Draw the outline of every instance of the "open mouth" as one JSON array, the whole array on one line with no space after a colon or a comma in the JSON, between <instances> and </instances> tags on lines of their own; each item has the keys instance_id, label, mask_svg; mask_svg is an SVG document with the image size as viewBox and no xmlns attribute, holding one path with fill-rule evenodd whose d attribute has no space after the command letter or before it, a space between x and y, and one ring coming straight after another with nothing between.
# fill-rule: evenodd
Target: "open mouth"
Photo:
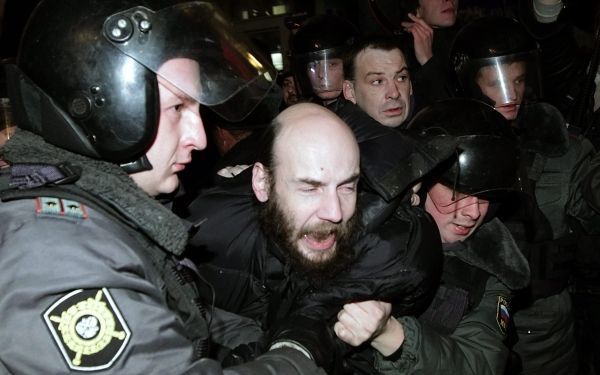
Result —
<instances>
[{"instance_id":1,"label":"open mouth","mask_svg":"<svg viewBox=\"0 0 600 375\"><path fill-rule=\"evenodd\" d=\"M457 235L464 236L468 235L472 229L474 227L472 226L464 226L456 224L455 223L454 231Z\"/></svg>"},{"instance_id":2,"label":"open mouth","mask_svg":"<svg viewBox=\"0 0 600 375\"><path fill-rule=\"evenodd\" d=\"M317 232L319 233L315 233L303 234L302 239L307 246L311 249L320 251L327 250L333 247L336 241L336 232L323 233Z\"/></svg>"}]
</instances>

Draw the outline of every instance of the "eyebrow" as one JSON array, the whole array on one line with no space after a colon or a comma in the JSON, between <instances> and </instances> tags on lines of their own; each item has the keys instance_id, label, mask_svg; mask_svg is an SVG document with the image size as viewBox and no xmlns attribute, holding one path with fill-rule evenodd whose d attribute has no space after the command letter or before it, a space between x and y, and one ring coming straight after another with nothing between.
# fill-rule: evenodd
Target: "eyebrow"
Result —
<instances>
[{"instance_id":1,"label":"eyebrow","mask_svg":"<svg viewBox=\"0 0 600 375\"><path fill-rule=\"evenodd\" d=\"M296 180L298 181L296 182L306 184L316 187L326 185L321 181L310 178L300 178ZM341 182L339 185L343 185L349 183L358 181L360 174L356 173Z\"/></svg>"},{"instance_id":2,"label":"eyebrow","mask_svg":"<svg viewBox=\"0 0 600 375\"><path fill-rule=\"evenodd\" d=\"M370 71L372 72L367 72L365 76L376 75L383 75L386 73L384 72ZM408 71L408 67L407 66L403 66L400 70L398 70L393 74L398 74L403 72Z\"/></svg>"}]
</instances>

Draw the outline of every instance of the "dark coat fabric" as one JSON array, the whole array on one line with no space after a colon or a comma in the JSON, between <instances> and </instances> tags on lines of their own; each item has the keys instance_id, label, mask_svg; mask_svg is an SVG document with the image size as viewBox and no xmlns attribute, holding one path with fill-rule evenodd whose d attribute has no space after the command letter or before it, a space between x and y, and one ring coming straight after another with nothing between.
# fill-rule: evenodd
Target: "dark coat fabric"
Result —
<instances>
[{"instance_id":1,"label":"dark coat fabric","mask_svg":"<svg viewBox=\"0 0 600 375\"><path fill-rule=\"evenodd\" d=\"M202 273L217 289L217 306L260 321L267 327L279 318L294 314L299 314L321 319L333 319L344 303L366 300L375 298L392 302L396 310L406 314L417 314L425 309L439 280L442 258L439 234L432 219L419 208L399 208L375 232L357 232L354 244L354 261L347 270L342 271L327 281L319 284L313 282L291 268L285 253L264 234L259 223L258 212L249 181L248 170L236 177L241 182L234 187L232 183L226 188L217 187L199 196L189 207L187 220L200 223L198 231L191 239L191 253Z\"/></svg>"},{"instance_id":2,"label":"dark coat fabric","mask_svg":"<svg viewBox=\"0 0 600 375\"><path fill-rule=\"evenodd\" d=\"M193 272L182 272L193 269L182 256L187 239L187 228L181 220L134 184L132 179L117 165L74 154L50 145L34 134L19 130L0 151L3 158L15 165L29 163L58 165L67 161L74 167L81 169L80 179L67 184L20 191L0 186L0 214L2 221L0 228L0 265L2 269L0 290L0 373L43 373L62 374L92 371L96 374L139 374L144 373L193 374L304 374L323 373L313 362L295 349L278 349L259 357L255 362L224 370L218 361L199 357L198 336L205 338L210 334L214 341L229 347L237 346L245 323L250 328L253 321L202 305L204 295L191 285L201 285ZM5 175L0 172L0 183Z\"/></svg>"}]
</instances>

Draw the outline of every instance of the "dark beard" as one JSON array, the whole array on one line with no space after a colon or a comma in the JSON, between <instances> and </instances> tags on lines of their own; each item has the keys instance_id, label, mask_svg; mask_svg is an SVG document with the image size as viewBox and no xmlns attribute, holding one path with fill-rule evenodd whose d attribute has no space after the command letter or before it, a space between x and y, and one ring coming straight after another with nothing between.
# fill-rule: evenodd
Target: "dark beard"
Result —
<instances>
[{"instance_id":1,"label":"dark beard","mask_svg":"<svg viewBox=\"0 0 600 375\"><path fill-rule=\"evenodd\" d=\"M273 195L267 202L261 205L259 213L262 229L279 247L289 262L293 270L297 271L304 278L315 284L320 284L324 281L334 278L338 273L348 268L355 258L353 246L354 242L354 237L359 221L356 214L344 224L323 224L322 226L309 228L309 230L315 238L322 239L326 237L332 232L336 234L336 246L334 254L328 259L316 261L306 258L297 246L296 241L307 232L303 230L294 238L294 231L288 215L281 209L277 198Z\"/></svg>"}]
</instances>

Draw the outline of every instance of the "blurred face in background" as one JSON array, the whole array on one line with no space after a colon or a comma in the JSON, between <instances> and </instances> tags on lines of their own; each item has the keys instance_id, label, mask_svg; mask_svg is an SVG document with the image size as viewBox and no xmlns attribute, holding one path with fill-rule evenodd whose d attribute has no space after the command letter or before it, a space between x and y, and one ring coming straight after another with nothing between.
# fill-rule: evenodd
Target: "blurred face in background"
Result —
<instances>
[{"instance_id":1,"label":"blurred face in background","mask_svg":"<svg viewBox=\"0 0 600 375\"><path fill-rule=\"evenodd\" d=\"M419 6L417 9L417 16L421 18L429 25L433 27L449 27L455 25L459 0L419 0Z\"/></svg>"},{"instance_id":2,"label":"blurred face in background","mask_svg":"<svg viewBox=\"0 0 600 375\"><path fill-rule=\"evenodd\" d=\"M294 79L291 75L288 77L284 78L282 82L282 86L283 100L286 106L290 106L298 102L298 97Z\"/></svg>"}]
</instances>

